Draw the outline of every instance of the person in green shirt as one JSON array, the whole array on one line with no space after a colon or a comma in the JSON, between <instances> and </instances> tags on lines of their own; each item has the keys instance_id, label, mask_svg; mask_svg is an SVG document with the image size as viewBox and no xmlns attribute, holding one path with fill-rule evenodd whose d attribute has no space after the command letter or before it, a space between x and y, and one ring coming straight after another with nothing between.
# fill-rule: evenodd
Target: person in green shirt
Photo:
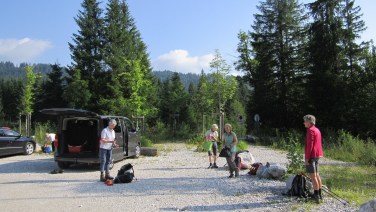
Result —
<instances>
[{"instance_id":1,"label":"person in green shirt","mask_svg":"<svg viewBox=\"0 0 376 212\"><path fill-rule=\"evenodd\" d=\"M231 152L231 156L226 158L227 163L229 166L230 175L229 178L238 177L239 175L239 170L236 166L235 161L235 157L237 149L236 148L237 143L238 143L236 134L233 132L232 131L232 126L229 124L225 124L225 131L222 137L222 142L224 147L230 149ZM235 176L234 174L235 171Z\"/></svg>"}]
</instances>

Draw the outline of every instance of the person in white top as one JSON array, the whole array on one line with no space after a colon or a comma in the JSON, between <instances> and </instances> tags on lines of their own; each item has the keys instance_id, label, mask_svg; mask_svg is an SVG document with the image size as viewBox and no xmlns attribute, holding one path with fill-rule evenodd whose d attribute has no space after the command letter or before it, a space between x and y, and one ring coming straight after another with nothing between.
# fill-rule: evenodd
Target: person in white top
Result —
<instances>
[{"instance_id":1,"label":"person in white top","mask_svg":"<svg viewBox=\"0 0 376 212\"><path fill-rule=\"evenodd\" d=\"M217 155L218 146L217 144L218 138L218 134L217 130L218 128L217 124L213 124L211 127L211 130L208 130L205 135L205 137L206 141L213 142L212 147L212 149L208 151L209 160L210 164L208 168L218 168L217 163L216 165ZM212 164L212 157L213 155L214 164Z\"/></svg>"},{"instance_id":2,"label":"person in white top","mask_svg":"<svg viewBox=\"0 0 376 212\"><path fill-rule=\"evenodd\" d=\"M100 173L101 171L100 177L100 181L105 181L108 179L112 179L114 178L110 176L110 166L112 158L112 149L115 145L116 147L115 133L114 129L117 123L113 118L109 122L108 127L104 128L101 133L100 146L99 157L100 155ZM105 176L104 174L105 171Z\"/></svg>"}]
</instances>

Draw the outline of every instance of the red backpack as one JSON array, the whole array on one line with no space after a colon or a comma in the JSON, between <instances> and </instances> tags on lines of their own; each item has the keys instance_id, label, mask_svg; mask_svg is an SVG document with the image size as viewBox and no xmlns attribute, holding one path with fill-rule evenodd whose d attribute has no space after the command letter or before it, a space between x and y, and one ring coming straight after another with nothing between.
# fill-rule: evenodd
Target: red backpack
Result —
<instances>
[{"instance_id":1,"label":"red backpack","mask_svg":"<svg viewBox=\"0 0 376 212\"><path fill-rule=\"evenodd\" d=\"M253 163L251 166L250 170L248 174L252 175L256 175L256 173L260 165L262 165L262 163Z\"/></svg>"}]
</instances>

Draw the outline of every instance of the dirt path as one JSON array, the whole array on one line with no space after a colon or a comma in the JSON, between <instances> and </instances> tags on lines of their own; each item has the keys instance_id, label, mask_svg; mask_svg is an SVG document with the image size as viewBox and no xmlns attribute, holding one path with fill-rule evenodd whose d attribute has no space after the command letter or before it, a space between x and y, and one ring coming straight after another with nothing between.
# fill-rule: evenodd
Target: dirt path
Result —
<instances>
[{"instance_id":1,"label":"dirt path","mask_svg":"<svg viewBox=\"0 0 376 212\"><path fill-rule=\"evenodd\" d=\"M135 169L135 173L138 180L129 184L117 184L113 186L107 186L98 181L99 173L94 167L80 166L67 170L62 174L49 174L50 171L56 168L52 156L40 155L7 157L0 159L0 199L2 211L124 211L258 211L290 211L291 199L281 195L285 186L285 182L259 179L254 176L248 176L246 171L241 172L241 177L234 179L227 179L228 173L224 168L225 160L221 158L218 163L220 169L206 169L208 163L206 153L197 153L192 149L188 149L184 143L159 145L160 153L159 157L142 157L138 159L129 159L115 164L112 172L115 176L117 170L126 163L132 163ZM258 147L251 150L256 160L262 162L287 163L286 154L265 148ZM332 200L328 200L320 208L325 211L327 206L334 210L341 211L353 211L355 208L341 208L334 204Z\"/></svg>"}]
</instances>

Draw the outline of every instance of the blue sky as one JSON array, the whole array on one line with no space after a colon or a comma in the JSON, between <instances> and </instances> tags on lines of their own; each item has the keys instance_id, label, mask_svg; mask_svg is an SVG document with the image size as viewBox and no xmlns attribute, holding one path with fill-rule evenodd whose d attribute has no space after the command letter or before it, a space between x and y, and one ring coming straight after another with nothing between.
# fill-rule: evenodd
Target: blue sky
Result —
<instances>
[{"instance_id":1,"label":"blue sky","mask_svg":"<svg viewBox=\"0 0 376 212\"><path fill-rule=\"evenodd\" d=\"M165 69L182 72L192 72L199 73L203 68L207 73L209 69L209 63L212 59L214 50L218 49L230 65L236 61L237 54L236 49L238 42L237 35L240 30L250 30L253 22L253 16L257 11L256 7L258 0L238 0L234 1L226 0L127 0L132 15L135 19L144 41L147 45L154 70ZM21 62L36 63L58 63L65 66L71 63L70 52L67 43L72 41L72 34L77 32L78 28L74 20L81 8L81 0L36 0L32 1L22 0L8 0L1 3L0 24L0 61L11 61L17 64ZM363 18L368 28L362 35L362 40L376 40L376 24L372 21L376 20L376 0L357 0L356 4L360 5L364 14ZM101 5L104 7L107 1L103 0ZM302 0L304 4L313 0Z\"/></svg>"}]
</instances>

